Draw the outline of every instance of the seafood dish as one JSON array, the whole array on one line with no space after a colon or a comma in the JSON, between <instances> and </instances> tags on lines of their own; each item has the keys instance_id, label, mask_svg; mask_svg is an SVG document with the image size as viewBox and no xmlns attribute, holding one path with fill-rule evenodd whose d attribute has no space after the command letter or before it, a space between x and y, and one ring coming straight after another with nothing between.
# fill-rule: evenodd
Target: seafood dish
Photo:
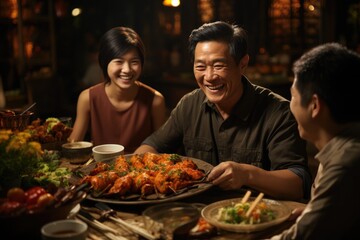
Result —
<instances>
[{"instance_id":1,"label":"seafood dish","mask_svg":"<svg viewBox=\"0 0 360 240\"><path fill-rule=\"evenodd\" d=\"M112 161L96 162L94 166L86 175L81 177L78 184L88 183L92 198L107 198L121 200L147 199L151 200L165 198L169 196L178 195L205 181L207 172L203 169L199 168L193 159L180 156L176 154L166 154L144 153L145 154L121 155Z\"/></svg>"}]
</instances>

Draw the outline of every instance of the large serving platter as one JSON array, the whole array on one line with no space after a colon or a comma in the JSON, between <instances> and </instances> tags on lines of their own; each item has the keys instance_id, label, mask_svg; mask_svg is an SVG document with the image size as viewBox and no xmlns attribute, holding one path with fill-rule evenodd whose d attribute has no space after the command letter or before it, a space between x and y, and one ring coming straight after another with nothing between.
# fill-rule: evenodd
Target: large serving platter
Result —
<instances>
[{"instance_id":1,"label":"large serving platter","mask_svg":"<svg viewBox=\"0 0 360 240\"><path fill-rule=\"evenodd\" d=\"M152 204L168 202L177 201L181 199L187 198L201 193L207 190L212 187L212 183L202 182L201 183L197 183L186 189L186 191L181 191L181 193L171 194L164 196L159 197L158 195L154 194L149 195L144 199L139 197L129 196L123 199L119 199L106 197L95 197L88 193L87 199L93 201L107 203L112 204L133 205L148 204ZM206 173L210 171L213 167L212 165L202 160L188 157L181 156L182 159L186 158L194 161L198 168ZM93 163L79 170L80 171L85 174L87 174L95 167L96 163ZM124 156L129 159L134 155L132 154L128 154ZM112 163L116 160L114 159L110 160L104 162L108 163Z\"/></svg>"},{"instance_id":2,"label":"large serving platter","mask_svg":"<svg viewBox=\"0 0 360 240\"><path fill-rule=\"evenodd\" d=\"M202 215L207 222L216 227L220 229L233 232L248 233L264 230L271 227L279 224L287 220L291 214L291 210L287 207L288 206L280 201L269 199L262 199L268 206L268 207L274 211L276 215L275 219L267 222L256 224L233 224L221 222L217 220L217 217L219 209L228 206L232 206L237 203L241 202L242 198L232 198L234 199L229 199L216 202L209 205L202 209ZM254 198L250 198L250 202L254 200Z\"/></svg>"}]
</instances>

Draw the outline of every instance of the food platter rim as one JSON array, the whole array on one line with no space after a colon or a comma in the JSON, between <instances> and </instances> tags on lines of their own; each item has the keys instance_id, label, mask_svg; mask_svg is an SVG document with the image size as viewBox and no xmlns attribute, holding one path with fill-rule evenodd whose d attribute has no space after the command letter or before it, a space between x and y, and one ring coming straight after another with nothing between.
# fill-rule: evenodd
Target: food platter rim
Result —
<instances>
[{"instance_id":1,"label":"food platter rim","mask_svg":"<svg viewBox=\"0 0 360 240\"><path fill-rule=\"evenodd\" d=\"M189 190L189 191L184 193L166 198L149 200L116 200L108 198L95 198L90 195L92 194L87 195L86 199L89 200L97 202L101 202L105 203L123 205L139 205L154 204L170 202L179 200L199 194L211 188L214 185L211 183L202 183L198 185L201 186L195 190L197 190L198 191L193 191ZM206 171L212 169L213 167L211 164L204 161L196 158L179 155L180 157L190 159L194 161L198 167L202 164L206 166L209 169L205 169ZM122 155L128 158L136 154L126 154ZM87 166L85 167L90 167L95 165L97 163L95 162L94 162ZM104 161L105 162L111 162L115 160L116 159L113 159ZM140 155L142 154L138 154L136 155Z\"/></svg>"}]
</instances>

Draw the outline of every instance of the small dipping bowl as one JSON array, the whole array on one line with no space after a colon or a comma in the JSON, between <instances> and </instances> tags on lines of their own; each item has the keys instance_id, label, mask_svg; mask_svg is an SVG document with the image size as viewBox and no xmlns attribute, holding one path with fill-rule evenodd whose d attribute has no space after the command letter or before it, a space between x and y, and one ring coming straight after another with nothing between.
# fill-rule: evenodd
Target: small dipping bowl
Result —
<instances>
[{"instance_id":1,"label":"small dipping bowl","mask_svg":"<svg viewBox=\"0 0 360 240\"><path fill-rule=\"evenodd\" d=\"M189 203L175 202L170 203L166 203L155 205L149 207L143 211L143 215L145 219L145 225L146 229L151 230L161 229L163 230L162 234L164 239L188 239L189 234L191 229L196 225L201 215L199 208Z\"/></svg>"},{"instance_id":2,"label":"small dipping bowl","mask_svg":"<svg viewBox=\"0 0 360 240\"><path fill-rule=\"evenodd\" d=\"M100 162L113 159L119 156L124 154L124 146L117 144L102 144L104 145L99 145L92 148L93 158L96 160L94 161Z\"/></svg>"},{"instance_id":3,"label":"small dipping bowl","mask_svg":"<svg viewBox=\"0 0 360 240\"><path fill-rule=\"evenodd\" d=\"M87 161L91 157L93 145L91 142L84 141L80 141L78 142L66 143L62 145L62 156L70 161L70 163L82 163Z\"/></svg>"},{"instance_id":4,"label":"small dipping bowl","mask_svg":"<svg viewBox=\"0 0 360 240\"><path fill-rule=\"evenodd\" d=\"M87 224L78 220L68 219L64 220L60 220L51 222L45 225L41 228L41 232L42 238L44 240L84 240L86 239L88 227Z\"/></svg>"}]
</instances>

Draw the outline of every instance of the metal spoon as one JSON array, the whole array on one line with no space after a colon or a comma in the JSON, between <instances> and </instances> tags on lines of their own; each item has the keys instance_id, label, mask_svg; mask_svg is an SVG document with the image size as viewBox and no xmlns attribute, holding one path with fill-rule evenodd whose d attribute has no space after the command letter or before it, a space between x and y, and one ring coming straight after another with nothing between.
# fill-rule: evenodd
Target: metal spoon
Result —
<instances>
[{"instance_id":1,"label":"metal spoon","mask_svg":"<svg viewBox=\"0 0 360 240\"><path fill-rule=\"evenodd\" d=\"M37 104L36 103L35 101L33 104L32 104L19 114L20 116L24 114L24 113L28 111Z\"/></svg>"}]
</instances>

